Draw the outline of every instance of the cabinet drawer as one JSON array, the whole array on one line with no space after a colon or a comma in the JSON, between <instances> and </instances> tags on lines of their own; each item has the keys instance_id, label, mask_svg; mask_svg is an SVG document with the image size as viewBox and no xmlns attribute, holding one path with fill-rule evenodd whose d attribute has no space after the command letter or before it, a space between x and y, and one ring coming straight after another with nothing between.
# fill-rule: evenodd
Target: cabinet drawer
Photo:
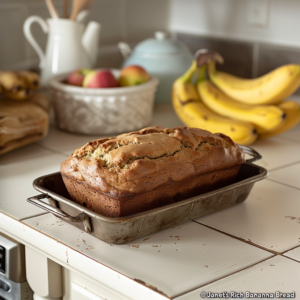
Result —
<instances>
[{"instance_id":1,"label":"cabinet drawer","mask_svg":"<svg viewBox=\"0 0 300 300\"><path fill-rule=\"evenodd\" d=\"M127 297L122 295L116 291L100 283L97 283L91 279L84 277L74 272L64 268L63 273L64 289L64 293L63 300L130 300Z\"/></svg>"}]
</instances>

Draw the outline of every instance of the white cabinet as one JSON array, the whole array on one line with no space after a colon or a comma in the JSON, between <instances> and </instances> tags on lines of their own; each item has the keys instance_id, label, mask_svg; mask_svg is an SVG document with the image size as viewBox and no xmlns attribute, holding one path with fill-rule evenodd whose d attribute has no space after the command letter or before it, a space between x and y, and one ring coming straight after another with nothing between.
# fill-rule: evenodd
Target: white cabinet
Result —
<instances>
[{"instance_id":1,"label":"white cabinet","mask_svg":"<svg viewBox=\"0 0 300 300\"><path fill-rule=\"evenodd\" d=\"M26 264L27 266L26 271L27 279L34 292L34 300L41 300L47 299L58 300L129 300L129 298L101 283L97 281L97 278L94 279L84 275L80 275L77 273L59 265L39 252L29 247L26 247Z\"/></svg>"},{"instance_id":2,"label":"white cabinet","mask_svg":"<svg viewBox=\"0 0 300 300\"><path fill-rule=\"evenodd\" d=\"M70 286L70 289L71 299L76 300L100 300L107 299L97 294L82 286L77 283L72 282Z\"/></svg>"},{"instance_id":3,"label":"white cabinet","mask_svg":"<svg viewBox=\"0 0 300 300\"><path fill-rule=\"evenodd\" d=\"M92 279L89 279L78 274L63 267L63 281L64 291L63 300L128 300L130 299L109 288L100 283L99 283Z\"/></svg>"}]
</instances>

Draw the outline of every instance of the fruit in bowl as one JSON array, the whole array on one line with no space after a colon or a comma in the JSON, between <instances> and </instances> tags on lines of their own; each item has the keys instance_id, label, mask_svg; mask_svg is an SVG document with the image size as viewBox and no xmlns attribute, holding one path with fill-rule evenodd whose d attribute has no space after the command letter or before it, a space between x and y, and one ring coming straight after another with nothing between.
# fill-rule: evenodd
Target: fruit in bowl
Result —
<instances>
[{"instance_id":1,"label":"fruit in bowl","mask_svg":"<svg viewBox=\"0 0 300 300\"><path fill-rule=\"evenodd\" d=\"M112 134L135 131L148 126L151 122L155 95L158 83L157 79L153 77L146 83L128 87L100 88L79 87L67 84L66 80L70 72L55 76L49 80L50 93L55 115L56 125L63 130L75 133L94 135ZM117 80L121 70L115 69L109 69Z\"/></svg>"},{"instance_id":2,"label":"fruit in bowl","mask_svg":"<svg viewBox=\"0 0 300 300\"><path fill-rule=\"evenodd\" d=\"M145 69L137 65L129 65L121 70L119 78L119 82L120 86L124 87L128 86L132 86L144 83L150 80L150 76Z\"/></svg>"},{"instance_id":3,"label":"fruit in bowl","mask_svg":"<svg viewBox=\"0 0 300 300\"><path fill-rule=\"evenodd\" d=\"M83 84L84 79L87 74L93 70L89 69L79 69L70 73L67 79L67 83L71 85L78 86L82 86Z\"/></svg>"},{"instance_id":4,"label":"fruit in bowl","mask_svg":"<svg viewBox=\"0 0 300 300\"><path fill-rule=\"evenodd\" d=\"M105 69L100 70L80 69L76 70L70 73L66 81L67 84L87 88L106 88L127 87L139 85L148 82L151 78L147 71L143 68L137 65L129 65L118 72L119 76L114 76L113 70Z\"/></svg>"},{"instance_id":5,"label":"fruit in bowl","mask_svg":"<svg viewBox=\"0 0 300 300\"><path fill-rule=\"evenodd\" d=\"M87 74L84 79L83 83L83 87L92 88L111 88L118 87L118 83L113 74L108 70L101 70L97 71L92 71Z\"/></svg>"}]
</instances>

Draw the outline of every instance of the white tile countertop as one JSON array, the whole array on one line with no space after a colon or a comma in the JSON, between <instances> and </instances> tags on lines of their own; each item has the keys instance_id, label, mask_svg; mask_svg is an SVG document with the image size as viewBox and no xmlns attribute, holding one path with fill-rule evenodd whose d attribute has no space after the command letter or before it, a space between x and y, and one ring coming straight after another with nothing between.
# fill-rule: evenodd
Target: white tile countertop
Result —
<instances>
[{"instance_id":1,"label":"white tile countertop","mask_svg":"<svg viewBox=\"0 0 300 300\"><path fill-rule=\"evenodd\" d=\"M296 293L296 299L300 299L300 231L300 184L298 179L300 174L300 124L290 132L267 140L258 141L250 146L261 153L264 158L256 163L269 170L269 177L255 184L246 201L230 208L122 245L111 245L101 241L46 212L26 202L27 197L39 194L32 186L32 182L37 177L58 171L60 163L76 149L91 140L100 137L70 134L52 127L47 137L39 142L14 151L0 157L0 230L27 245L37 248L42 253L65 268L77 272L119 293L119 299L134 299L138 300L157 299L195 300L201 298L200 293L242 292L259 293ZM170 106L159 106L155 108L152 124L170 127L182 125Z\"/></svg>"}]
</instances>

